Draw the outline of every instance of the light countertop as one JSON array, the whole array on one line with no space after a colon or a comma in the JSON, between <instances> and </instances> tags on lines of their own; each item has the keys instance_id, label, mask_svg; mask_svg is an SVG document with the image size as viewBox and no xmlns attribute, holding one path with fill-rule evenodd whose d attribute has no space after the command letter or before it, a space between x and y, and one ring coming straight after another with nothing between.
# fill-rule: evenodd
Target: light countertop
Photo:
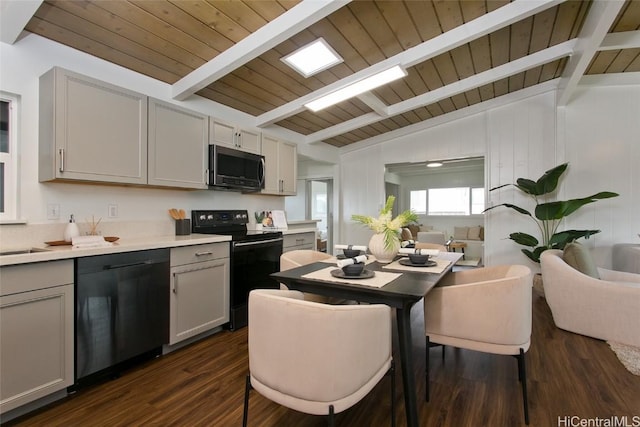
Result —
<instances>
[{"instance_id":1,"label":"light countertop","mask_svg":"<svg viewBox=\"0 0 640 427\"><path fill-rule=\"evenodd\" d=\"M61 246L48 246L44 244L34 247L39 251L25 254L5 255L0 256L0 266L5 266L37 262L51 261L89 256L153 249L177 247L231 241L230 236L202 234L193 234L182 236L170 235L149 237L131 238L122 238L115 242L111 246L96 248L73 248L69 245ZM30 249L30 247L14 249Z\"/></svg>"}]
</instances>

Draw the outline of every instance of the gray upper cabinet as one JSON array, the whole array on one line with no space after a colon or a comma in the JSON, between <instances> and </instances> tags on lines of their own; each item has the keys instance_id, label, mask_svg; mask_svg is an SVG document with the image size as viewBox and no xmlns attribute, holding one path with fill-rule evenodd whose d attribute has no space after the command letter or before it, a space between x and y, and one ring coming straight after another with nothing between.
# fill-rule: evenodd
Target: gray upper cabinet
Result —
<instances>
[{"instance_id":1,"label":"gray upper cabinet","mask_svg":"<svg viewBox=\"0 0 640 427\"><path fill-rule=\"evenodd\" d=\"M261 133L239 128L231 124L224 123L211 118L210 121L210 140L212 145L220 145L231 148L256 154L261 154Z\"/></svg>"},{"instance_id":2,"label":"gray upper cabinet","mask_svg":"<svg viewBox=\"0 0 640 427\"><path fill-rule=\"evenodd\" d=\"M207 156L209 129L208 116L179 107L175 105L149 98L149 171L148 184L153 185L190 188L197 189L206 189Z\"/></svg>"},{"instance_id":3,"label":"gray upper cabinet","mask_svg":"<svg viewBox=\"0 0 640 427\"><path fill-rule=\"evenodd\" d=\"M296 184L297 176L297 145L287 142L281 141L267 135L263 135L262 148L262 153L265 157L265 187L262 191L263 194L282 195L295 195L297 190Z\"/></svg>"},{"instance_id":4,"label":"gray upper cabinet","mask_svg":"<svg viewBox=\"0 0 640 427\"><path fill-rule=\"evenodd\" d=\"M56 67L40 77L39 181L64 180L76 180L136 184L147 184L147 97L143 95Z\"/></svg>"}]
</instances>

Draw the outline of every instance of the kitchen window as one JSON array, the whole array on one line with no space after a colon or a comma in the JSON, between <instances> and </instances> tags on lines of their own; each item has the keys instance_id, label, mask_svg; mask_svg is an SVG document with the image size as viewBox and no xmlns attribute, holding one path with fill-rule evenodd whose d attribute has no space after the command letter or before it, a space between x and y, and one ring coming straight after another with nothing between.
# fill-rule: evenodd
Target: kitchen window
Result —
<instances>
[{"instance_id":1,"label":"kitchen window","mask_svg":"<svg viewBox=\"0 0 640 427\"><path fill-rule=\"evenodd\" d=\"M18 161L17 154L17 114L19 102L19 97L5 92L0 91L0 220L3 221L17 220L17 165Z\"/></svg>"}]
</instances>

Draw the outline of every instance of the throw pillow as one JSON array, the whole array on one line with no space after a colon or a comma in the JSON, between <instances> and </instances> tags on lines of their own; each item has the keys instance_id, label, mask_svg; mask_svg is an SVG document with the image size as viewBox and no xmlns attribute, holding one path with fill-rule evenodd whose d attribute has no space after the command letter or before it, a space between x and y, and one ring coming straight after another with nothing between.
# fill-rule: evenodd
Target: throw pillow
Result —
<instances>
[{"instance_id":1,"label":"throw pillow","mask_svg":"<svg viewBox=\"0 0 640 427\"><path fill-rule=\"evenodd\" d=\"M597 279L600 279L596 264L591 255L590 251L584 246L578 243L574 242L566 245L563 252L563 260L570 266L584 274Z\"/></svg>"},{"instance_id":2,"label":"throw pillow","mask_svg":"<svg viewBox=\"0 0 640 427\"><path fill-rule=\"evenodd\" d=\"M480 240L484 241L484 228L482 225L480 228Z\"/></svg>"},{"instance_id":3,"label":"throw pillow","mask_svg":"<svg viewBox=\"0 0 640 427\"><path fill-rule=\"evenodd\" d=\"M469 227L454 227L454 236L453 234L454 239L459 240L465 240L467 239L468 231Z\"/></svg>"},{"instance_id":4,"label":"throw pillow","mask_svg":"<svg viewBox=\"0 0 640 427\"><path fill-rule=\"evenodd\" d=\"M405 241L408 240L414 240L413 237L413 236L409 228L402 228L401 231L401 240Z\"/></svg>"},{"instance_id":5,"label":"throw pillow","mask_svg":"<svg viewBox=\"0 0 640 427\"><path fill-rule=\"evenodd\" d=\"M467 239L472 240L481 240L480 235L481 226L472 226L468 228L468 232Z\"/></svg>"},{"instance_id":6,"label":"throw pillow","mask_svg":"<svg viewBox=\"0 0 640 427\"><path fill-rule=\"evenodd\" d=\"M417 238L417 234L420 230L421 232L421 227L419 225L415 224L410 224L406 226L410 231L412 235L412 238L410 239L416 240Z\"/></svg>"}]
</instances>

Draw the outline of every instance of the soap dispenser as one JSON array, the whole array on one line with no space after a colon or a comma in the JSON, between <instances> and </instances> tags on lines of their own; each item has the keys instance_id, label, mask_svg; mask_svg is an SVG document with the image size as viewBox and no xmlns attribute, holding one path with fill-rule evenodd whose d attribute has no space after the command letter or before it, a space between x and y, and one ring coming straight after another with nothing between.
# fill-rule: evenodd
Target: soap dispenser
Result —
<instances>
[{"instance_id":1,"label":"soap dispenser","mask_svg":"<svg viewBox=\"0 0 640 427\"><path fill-rule=\"evenodd\" d=\"M66 227L64 233L64 240L67 242L71 242L74 236L75 237L80 235L79 230L77 225L75 222L74 215L72 214L71 213L69 222Z\"/></svg>"}]
</instances>

